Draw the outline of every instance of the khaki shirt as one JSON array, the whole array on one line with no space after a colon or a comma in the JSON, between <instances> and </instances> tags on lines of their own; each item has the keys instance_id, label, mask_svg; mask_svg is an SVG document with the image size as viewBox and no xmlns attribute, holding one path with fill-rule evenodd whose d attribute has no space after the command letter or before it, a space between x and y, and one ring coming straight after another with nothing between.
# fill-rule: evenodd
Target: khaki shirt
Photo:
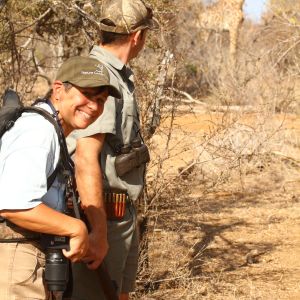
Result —
<instances>
[{"instance_id":1,"label":"khaki shirt","mask_svg":"<svg viewBox=\"0 0 300 300\"><path fill-rule=\"evenodd\" d=\"M110 52L103 48L95 45L89 55L97 59L107 66L110 76L110 83L117 87L122 95L122 99L116 99L110 96L106 102L103 114L92 124L87 128L83 130L77 130L70 134L67 140L68 149L71 154L75 151L77 139L101 133L105 133L106 137L104 145L99 158L104 178L103 182L105 190L118 190L127 191L131 200L136 200L139 196L143 188L144 182L144 175L145 165L130 171L121 178L116 175L114 163L115 163L116 154L113 148L121 144L128 144L135 138L140 137L140 132L139 109L134 94L134 89L133 74L130 68L125 65L116 57Z\"/></svg>"}]
</instances>

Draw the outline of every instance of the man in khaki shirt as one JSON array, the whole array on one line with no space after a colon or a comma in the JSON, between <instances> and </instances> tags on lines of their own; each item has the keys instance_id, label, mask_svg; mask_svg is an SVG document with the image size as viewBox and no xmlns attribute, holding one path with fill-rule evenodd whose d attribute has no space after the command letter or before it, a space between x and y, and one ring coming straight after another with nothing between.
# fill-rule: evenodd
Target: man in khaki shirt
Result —
<instances>
[{"instance_id":1,"label":"man in khaki shirt","mask_svg":"<svg viewBox=\"0 0 300 300\"><path fill-rule=\"evenodd\" d=\"M92 228L93 235L89 254L83 260L86 264L73 264L74 287L72 300L94 300L105 299L96 273L89 270L97 268L108 250L105 262L111 277L116 282L120 300L128 300L130 292L134 291L135 281L138 264L138 237L137 232L135 202L141 194L144 184L145 163L140 163L134 168L124 174L118 176L115 166L115 160L126 147L132 147L134 143L143 146L143 141L140 131L139 110L134 91L133 73L127 64L140 53L144 46L148 29L154 29L158 27L157 23L152 17L152 10L141 0L114 0L107 1L103 8L102 16L100 20L101 34L101 44L92 49L90 56L99 60L106 66L110 74L111 83L118 87L122 97L120 101L110 96L106 102L103 116L86 129L75 132L68 140L68 146L71 153L75 151L75 160L78 189L84 208L97 207L89 217ZM103 215L107 214L107 230L108 246L106 241L105 220Z\"/></svg>"}]
</instances>

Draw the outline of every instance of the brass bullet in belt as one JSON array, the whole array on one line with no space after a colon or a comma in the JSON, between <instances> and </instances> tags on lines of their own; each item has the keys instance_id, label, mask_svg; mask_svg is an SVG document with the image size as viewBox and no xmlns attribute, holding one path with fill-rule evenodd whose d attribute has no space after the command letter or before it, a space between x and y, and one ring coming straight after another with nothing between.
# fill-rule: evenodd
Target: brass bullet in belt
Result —
<instances>
[{"instance_id":1,"label":"brass bullet in belt","mask_svg":"<svg viewBox=\"0 0 300 300\"><path fill-rule=\"evenodd\" d=\"M117 215L117 200L118 202L117 198L117 194L114 194L115 199L114 206L113 216L116 217Z\"/></svg>"},{"instance_id":2,"label":"brass bullet in belt","mask_svg":"<svg viewBox=\"0 0 300 300\"><path fill-rule=\"evenodd\" d=\"M126 199L126 194L122 194L122 210L121 214L123 217L125 213Z\"/></svg>"},{"instance_id":3,"label":"brass bullet in belt","mask_svg":"<svg viewBox=\"0 0 300 300\"><path fill-rule=\"evenodd\" d=\"M122 206L123 202L122 204L122 198L123 194L120 194L120 200L119 209L118 214L119 212L119 217L123 216L122 215Z\"/></svg>"},{"instance_id":4,"label":"brass bullet in belt","mask_svg":"<svg viewBox=\"0 0 300 300\"><path fill-rule=\"evenodd\" d=\"M122 194L117 195L119 196L118 210L118 217L122 216L121 215L121 210L120 212L121 204L121 198Z\"/></svg>"},{"instance_id":5,"label":"brass bullet in belt","mask_svg":"<svg viewBox=\"0 0 300 300\"><path fill-rule=\"evenodd\" d=\"M120 202L119 209L118 214L119 212L119 217L123 216L122 215L122 206L123 202L122 204L122 198L123 194L120 194Z\"/></svg>"},{"instance_id":6,"label":"brass bullet in belt","mask_svg":"<svg viewBox=\"0 0 300 300\"><path fill-rule=\"evenodd\" d=\"M122 212L123 198L123 194L120 194L120 203L119 212L119 216L122 216Z\"/></svg>"},{"instance_id":7,"label":"brass bullet in belt","mask_svg":"<svg viewBox=\"0 0 300 300\"><path fill-rule=\"evenodd\" d=\"M117 196L119 195L115 194L114 195L115 200L114 207L114 216L117 216L117 210L118 200Z\"/></svg>"},{"instance_id":8,"label":"brass bullet in belt","mask_svg":"<svg viewBox=\"0 0 300 300\"><path fill-rule=\"evenodd\" d=\"M114 203L113 195L114 194L110 193L110 200L111 198L110 207L110 215L112 218L114 211L113 213Z\"/></svg>"},{"instance_id":9,"label":"brass bullet in belt","mask_svg":"<svg viewBox=\"0 0 300 300\"><path fill-rule=\"evenodd\" d=\"M123 196L125 194L121 194L121 200L120 211L120 215L122 218L123 214L123 203L124 205Z\"/></svg>"},{"instance_id":10,"label":"brass bullet in belt","mask_svg":"<svg viewBox=\"0 0 300 300\"><path fill-rule=\"evenodd\" d=\"M118 213L118 217L121 217L122 216L121 212L122 214L122 194L119 194L119 204Z\"/></svg>"},{"instance_id":11,"label":"brass bullet in belt","mask_svg":"<svg viewBox=\"0 0 300 300\"><path fill-rule=\"evenodd\" d=\"M119 194L117 194L117 199L116 212L116 217L119 217Z\"/></svg>"}]
</instances>

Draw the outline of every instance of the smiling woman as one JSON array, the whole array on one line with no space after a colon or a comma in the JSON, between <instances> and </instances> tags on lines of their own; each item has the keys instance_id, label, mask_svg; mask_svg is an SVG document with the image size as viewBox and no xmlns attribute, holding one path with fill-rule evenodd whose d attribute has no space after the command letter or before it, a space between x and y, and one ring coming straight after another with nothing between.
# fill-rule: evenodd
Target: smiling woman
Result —
<instances>
[{"instance_id":1,"label":"smiling woman","mask_svg":"<svg viewBox=\"0 0 300 300\"><path fill-rule=\"evenodd\" d=\"M0 275L0 300L25 299L49 299L49 294L44 276L45 268L45 254L49 244L41 244L41 233L62 237L69 237L69 250L62 249L62 254L73 262L80 260L86 254L88 247L88 235L86 226L82 221L64 214L65 204L66 171L74 175L72 168L64 165L72 166L72 159L68 156L64 137L75 129L82 129L88 126L101 115L105 101L109 95L120 97L118 90L110 84L110 79L106 68L100 64L98 60L82 57L73 57L62 64L58 72L56 79L52 85L52 90L48 99L39 101L35 104L49 113L49 118L53 117L58 124L57 129L39 114L26 112L22 114L11 129L5 132L1 139L0 164L0 226L0 264L4 271ZM48 180L51 176L54 180L48 191Z\"/></svg>"},{"instance_id":2,"label":"smiling woman","mask_svg":"<svg viewBox=\"0 0 300 300\"><path fill-rule=\"evenodd\" d=\"M105 102L108 96L119 98L120 96L119 92L114 86L110 85L110 80L108 72L104 66L97 60L86 57L73 57L64 63L60 69L52 86L52 89L50 95L50 100L56 110L64 132L65 137L66 136L75 129L83 129L96 120L99 115L103 112Z\"/></svg>"}]
</instances>

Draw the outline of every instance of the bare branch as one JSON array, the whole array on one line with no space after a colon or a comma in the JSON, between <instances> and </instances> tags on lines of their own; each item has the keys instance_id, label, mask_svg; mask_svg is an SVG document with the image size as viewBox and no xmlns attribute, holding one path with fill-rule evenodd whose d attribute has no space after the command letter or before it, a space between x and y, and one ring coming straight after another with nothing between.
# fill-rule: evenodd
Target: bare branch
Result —
<instances>
[{"instance_id":1,"label":"bare branch","mask_svg":"<svg viewBox=\"0 0 300 300\"><path fill-rule=\"evenodd\" d=\"M15 36L16 35L29 28L41 21L43 19L48 16L48 14L52 13L52 8L48 8L45 13L44 13L31 23L28 25L19 30L14 32Z\"/></svg>"},{"instance_id":2,"label":"bare branch","mask_svg":"<svg viewBox=\"0 0 300 300\"><path fill-rule=\"evenodd\" d=\"M97 29L100 29L100 25L99 22L98 22L82 9L75 3L74 5L73 3L73 7L79 12L79 14L91 23L95 25L96 25Z\"/></svg>"},{"instance_id":3,"label":"bare branch","mask_svg":"<svg viewBox=\"0 0 300 300\"><path fill-rule=\"evenodd\" d=\"M165 51L163 59L159 67L159 72L156 85L156 90L154 94L155 99L153 101L149 111L150 117L149 116L148 121L145 125L145 130L147 133L149 139L154 133L156 129L159 125L161 116L160 115L160 105L167 76L168 67L170 63L170 62L173 58L173 54L168 50L166 51Z\"/></svg>"}]
</instances>

